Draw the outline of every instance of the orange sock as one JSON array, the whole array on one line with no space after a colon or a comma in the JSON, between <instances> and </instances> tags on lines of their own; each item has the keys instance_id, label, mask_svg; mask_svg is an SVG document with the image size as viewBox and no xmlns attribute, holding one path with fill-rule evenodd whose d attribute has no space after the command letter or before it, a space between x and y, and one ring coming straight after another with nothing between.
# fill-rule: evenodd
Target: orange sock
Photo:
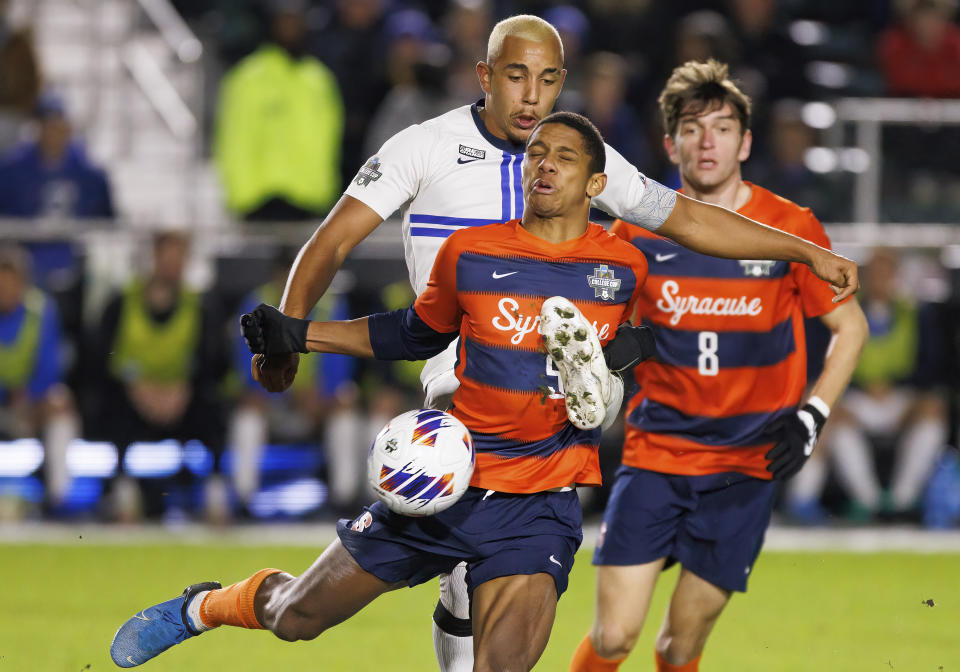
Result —
<instances>
[{"instance_id":1,"label":"orange sock","mask_svg":"<svg viewBox=\"0 0 960 672\"><path fill-rule=\"evenodd\" d=\"M227 625L251 629L263 629L254 613L254 598L259 587L266 578L283 570L277 569L262 569L249 578L224 588L210 591L204 598L199 608L200 620L210 628Z\"/></svg>"},{"instance_id":2,"label":"orange sock","mask_svg":"<svg viewBox=\"0 0 960 672\"><path fill-rule=\"evenodd\" d=\"M702 656L698 656L694 659L683 665L674 665L669 663L663 659L659 652L655 652L656 668L657 672L698 672L699 668L699 662Z\"/></svg>"},{"instance_id":3,"label":"orange sock","mask_svg":"<svg viewBox=\"0 0 960 672\"><path fill-rule=\"evenodd\" d=\"M582 641L575 652L568 672L616 672L625 659L608 659L600 657L595 650L588 634Z\"/></svg>"}]
</instances>

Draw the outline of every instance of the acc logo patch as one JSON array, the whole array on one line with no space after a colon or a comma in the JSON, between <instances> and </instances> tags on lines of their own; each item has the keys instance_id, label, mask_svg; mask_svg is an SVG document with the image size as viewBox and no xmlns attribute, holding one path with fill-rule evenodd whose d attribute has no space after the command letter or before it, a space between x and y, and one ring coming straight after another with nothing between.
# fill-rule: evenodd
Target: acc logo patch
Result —
<instances>
[{"instance_id":1,"label":"acc logo patch","mask_svg":"<svg viewBox=\"0 0 960 672\"><path fill-rule=\"evenodd\" d=\"M377 181L383 174L378 170L381 164L378 156L374 156L360 169L354 181L359 186L366 186L373 182Z\"/></svg>"},{"instance_id":2,"label":"acc logo patch","mask_svg":"<svg viewBox=\"0 0 960 672\"><path fill-rule=\"evenodd\" d=\"M366 529L369 528L372 523L372 514L369 512L365 512L351 524L351 530L358 532L362 532Z\"/></svg>"}]
</instances>

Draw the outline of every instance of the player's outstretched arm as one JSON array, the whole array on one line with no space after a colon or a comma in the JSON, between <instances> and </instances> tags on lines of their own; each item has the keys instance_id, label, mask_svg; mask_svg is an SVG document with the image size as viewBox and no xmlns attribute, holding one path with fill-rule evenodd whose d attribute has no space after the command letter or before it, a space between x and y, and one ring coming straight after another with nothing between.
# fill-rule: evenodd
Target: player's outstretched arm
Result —
<instances>
[{"instance_id":1,"label":"player's outstretched arm","mask_svg":"<svg viewBox=\"0 0 960 672\"><path fill-rule=\"evenodd\" d=\"M869 333L867 321L858 303L852 300L838 306L820 318L833 335L821 375L814 384L807 402L794 414L782 416L775 420L766 431L776 443L766 455L769 462L767 468L777 480L785 480L798 472L812 453L831 410L849 383Z\"/></svg>"},{"instance_id":2,"label":"player's outstretched arm","mask_svg":"<svg viewBox=\"0 0 960 672\"><path fill-rule=\"evenodd\" d=\"M343 195L325 219L300 251L292 267L279 308L284 314L299 318L306 317L326 291L350 251L378 227L383 220L379 214L362 202L350 196Z\"/></svg>"},{"instance_id":3,"label":"player's outstretched arm","mask_svg":"<svg viewBox=\"0 0 960 672\"><path fill-rule=\"evenodd\" d=\"M289 316L266 304L260 304L257 308L241 317L240 323L242 335L253 356L251 364L252 377L270 392L282 392L292 384L296 369L280 369L265 373L264 368L271 361L276 362L292 357L299 357L299 353L316 352L343 354L365 357L374 357L369 338L368 317L348 321L314 322Z\"/></svg>"},{"instance_id":4,"label":"player's outstretched arm","mask_svg":"<svg viewBox=\"0 0 960 672\"><path fill-rule=\"evenodd\" d=\"M260 304L257 308L241 317L240 324L243 338L254 356L251 363L253 377L270 392L281 392L292 384L292 379L265 377L263 371L264 362L270 357L282 357L297 353L318 352L391 360L401 359L423 360L442 352L458 335L457 331L446 333L436 331L420 319L413 306L406 309L350 320L320 322L291 317L266 304Z\"/></svg>"},{"instance_id":5,"label":"player's outstretched arm","mask_svg":"<svg viewBox=\"0 0 960 672\"><path fill-rule=\"evenodd\" d=\"M798 262L808 265L816 276L829 283L836 295L833 302L840 302L860 289L857 265L852 261L798 237L759 223L730 210L678 194L676 204L657 232L694 251L719 257L738 259L765 259Z\"/></svg>"},{"instance_id":6,"label":"player's outstretched arm","mask_svg":"<svg viewBox=\"0 0 960 672\"><path fill-rule=\"evenodd\" d=\"M372 208L354 198L344 194L301 250L291 270L280 306L281 313L296 318L306 317L326 291L349 252L372 232L383 220ZM285 354L267 354L254 357L252 364L255 379L266 389L273 392L285 390L292 384L298 368L299 355L293 352Z\"/></svg>"}]
</instances>

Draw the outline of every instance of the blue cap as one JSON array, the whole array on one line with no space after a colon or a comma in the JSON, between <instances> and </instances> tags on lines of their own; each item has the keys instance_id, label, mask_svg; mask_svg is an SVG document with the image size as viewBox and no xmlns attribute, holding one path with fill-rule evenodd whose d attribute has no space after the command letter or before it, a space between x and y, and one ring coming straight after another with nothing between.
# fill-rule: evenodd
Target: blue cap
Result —
<instances>
[{"instance_id":1,"label":"blue cap","mask_svg":"<svg viewBox=\"0 0 960 672\"><path fill-rule=\"evenodd\" d=\"M424 12L413 9L406 9L394 13L388 16L385 28L386 37L391 41L404 37L412 37L424 41L432 41L437 33L430 19Z\"/></svg>"},{"instance_id":2,"label":"blue cap","mask_svg":"<svg viewBox=\"0 0 960 672\"><path fill-rule=\"evenodd\" d=\"M544 13L542 18L554 26L560 32L571 33L582 39L587 35L589 28L589 21L583 12L577 8L569 5L562 5L549 9Z\"/></svg>"},{"instance_id":3,"label":"blue cap","mask_svg":"<svg viewBox=\"0 0 960 672\"><path fill-rule=\"evenodd\" d=\"M63 99L58 95L52 92L44 92L38 99L34 111L36 118L41 119L45 119L53 116L66 117L66 109Z\"/></svg>"}]
</instances>

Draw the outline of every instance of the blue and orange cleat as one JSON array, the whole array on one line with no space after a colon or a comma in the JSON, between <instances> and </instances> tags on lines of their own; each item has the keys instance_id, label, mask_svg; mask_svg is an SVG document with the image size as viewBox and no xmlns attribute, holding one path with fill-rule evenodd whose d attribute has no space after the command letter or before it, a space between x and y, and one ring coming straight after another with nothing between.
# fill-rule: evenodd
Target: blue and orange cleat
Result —
<instances>
[{"instance_id":1,"label":"blue and orange cleat","mask_svg":"<svg viewBox=\"0 0 960 672\"><path fill-rule=\"evenodd\" d=\"M110 651L112 659L119 667L128 668L140 665L155 657L172 646L200 634L189 625L186 610L191 598L201 592L221 588L221 584L216 582L206 582L189 586L179 597L147 608L132 617L119 628L112 641Z\"/></svg>"}]
</instances>

